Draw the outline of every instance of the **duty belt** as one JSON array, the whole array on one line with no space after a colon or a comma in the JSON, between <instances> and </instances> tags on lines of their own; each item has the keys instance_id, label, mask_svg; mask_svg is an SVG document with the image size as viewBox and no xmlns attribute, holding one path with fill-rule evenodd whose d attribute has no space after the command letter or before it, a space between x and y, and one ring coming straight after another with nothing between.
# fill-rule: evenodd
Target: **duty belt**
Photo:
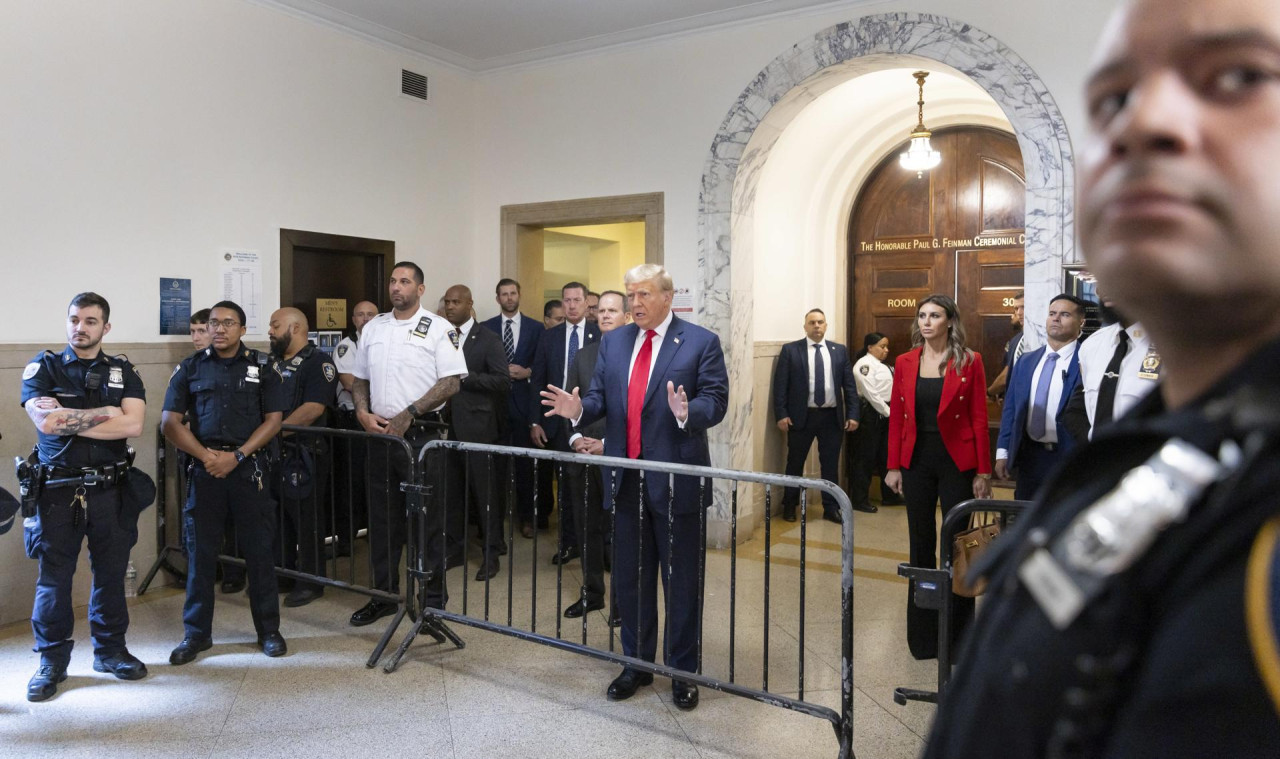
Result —
<instances>
[{"instance_id":1,"label":"duty belt","mask_svg":"<svg viewBox=\"0 0 1280 759\"><path fill-rule=\"evenodd\" d=\"M48 465L41 465L44 487L87 486L101 485L115 486L128 471L132 465L126 460L111 464L94 467L71 468Z\"/></svg>"}]
</instances>

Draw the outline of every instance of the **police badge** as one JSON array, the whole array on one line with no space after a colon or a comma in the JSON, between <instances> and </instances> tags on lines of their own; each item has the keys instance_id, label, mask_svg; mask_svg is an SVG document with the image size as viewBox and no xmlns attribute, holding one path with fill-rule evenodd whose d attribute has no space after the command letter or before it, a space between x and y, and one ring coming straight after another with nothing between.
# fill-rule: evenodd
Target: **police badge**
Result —
<instances>
[{"instance_id":1,"label":"police badge","mask_svg":"<svg viewBox=\"0 0 1280 759\"><path fill-rule=\"evenodd\" d=\"M1140 368L1137 374L1138 378L1148 380L1158 380L1160 375L1161 359L1154 346L1150 346L1142 361Z\"/></svg>"},{"instance_id":2,"label":"police badge","mask_svg":"<svg viewBox=\"0 0 1280 759\"><path fill-rule=\"evenodd\" d=\"M259 367L250 365L246 369L246 381L251 382L259 382Z\"/></svg>"},{"instance_id":3,"label":"police badge","mask_svg":"<svg viewBox=\"0 0 1280 759\"><path fill-rule=\"evenodd\" d=\"M425 337L433 320L429 317L425 316L420 318L420 319L412 334L419 337Z\"/></svg>"},{"instance_id":4,"label":"police badge","mask_svg":"<svg viewBox=\"0 0 1280 759\"><path fill-rule=\"evenodd\" d=\"M123 367L113 366L109 368L108 385L115 387L123 387Z\"/></svg>"},{"instance_id":5,"label":"police badge","mask_svg":"<svg viewBox=\"0 0 1280 759\"><path fill-rule=\"evenodd\" d=\"M336 367L331 363L325 362L322 364L323 368L323 373L327 382L333 382L336 377Z\"/></svg>"}]
</instances>

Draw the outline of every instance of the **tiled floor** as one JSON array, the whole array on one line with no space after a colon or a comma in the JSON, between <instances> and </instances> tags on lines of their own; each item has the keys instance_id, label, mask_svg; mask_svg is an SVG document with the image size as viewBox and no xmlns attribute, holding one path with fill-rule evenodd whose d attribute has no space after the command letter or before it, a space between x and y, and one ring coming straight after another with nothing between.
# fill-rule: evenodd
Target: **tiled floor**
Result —
<instances>
[{"instance_id":1,"label":"tiled floor","mask_svg":"<svg viewBox=\"0 0 1280 759\"><path fill-rule=\"evenodd\" d=\"M447 757L836 757L838 746L830 725L815 718L702 689L701 706L687 714L671 706L669 682L661 679L627 702L610 703L603 694L617 666L467 627L455 628L468 644L462 651L421 637L392 675L363 665L385 627L350 628L345 620L363 599L334 589L306 608L281 610L290 655L272 661L257 651L245 595L218 596L214 649L182 669L167 665L168 651L181 639L181 591L155 588L131 607L130 650L149 664L150 676L141 682L122 682L94 672L83 609L78 610L77 645L69 677L54 700L37 705L25 701L25 684L37 665L25 623L0 629L0 756L37 757L303 757L402 756ZM855 517L855 747L858 757L906 759L919 755L933 707L892 703L894 686L931 687L936 664L911 660L904 641L906 585L896 577L896 565L907 558L904 509L889 508ZM839 708L839 528L810 516L805 647L805 699ZM799 525L773 521L769 685L774 692L796 695L799 662L798 577ZM764 634L762 533L738 551L735 678L749 685L760 685ZM729 553L715 550L707 558L704 670L719 677L728 673ZM552 540L540 540L538 627L555 631L555 569L548 563ZM516 621L527 624L530 593L530 542L516 538ZM506 621L506 559L490 591L493 618ZM602 615L589 616L589 641L608 646ZM483 584L471 583L468 603L471 614L483 613ZM450 572L454 609L461 608L461 569ZM580 640L581 626L565 620L562 635ZM565 587L576 581L576 562L565 570Z\"/></svg>"}]
</instances>

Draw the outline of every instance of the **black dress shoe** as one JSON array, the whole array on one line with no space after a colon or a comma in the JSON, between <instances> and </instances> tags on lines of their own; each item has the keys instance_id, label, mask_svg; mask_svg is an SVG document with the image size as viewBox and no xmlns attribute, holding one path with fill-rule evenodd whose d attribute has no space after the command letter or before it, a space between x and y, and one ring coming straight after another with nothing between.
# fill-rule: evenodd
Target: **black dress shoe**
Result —
<instances>
[{"instance_id":1,"label":"black dress shoe","mask_svg":"<svg viewBox=\"0 0 1280 759\"><path fill-rule=\"evenodd\" d=\"M795 505L789 506L783 506L782 517L786 522L797 522L797 514Z\"/></svg>"},{"instance_id":2,"label":"black dress shoe","mask_svg":"<svg viewBox=\"0 0 1280 759\"><path fill-rule=\"evenodd\" d=\"M529 539L533 538L535 531L533 524L525 523L521 525L520 530L522 537Z\"/></svg>"},{"instance_id":3,"label":"black dress shoe","mask_svg":"<svg viewBox=\"0 0 1280 759\"><path fill-rule=\"evenodd\" d=\"M42 663L29 681L27 692L27 700L33 702L39 702L47 700L56 694L58 684L66 680L67 676L65 665Z\"/></svg>"},{"instance_id":4,"label":"black dress shoe","mask_svg":"<svg viewBox=\"0 0 1280 759\"><path fill-rule=\"evenodd\" d=\"M633 696L639 687L653 684L653 674L627 668L612 681L607 690L608 700L615 701L625 700Z\"/></svg>"},{"instance_id":5,"label":"black dress shoe","mask_svg":"<svg viewBox=\"0 0 1280 759\"><path fill-rule=\"evenodd\" d=\"M381 618L394 614L398 606L392 603L372 600L351 615L349 623L353 626L365 626L371 624Z\"/></svg>"},{"instance_id":6,"label":"black dress shoe","mask_svg":"<svg viewBox=\"0 0 1280 759\"><path fill-rule=\"evenodd\" d=\"M265 655L273 658L283 656L287 653L287 645L285 640L279 632L271 632L259 637L258 644Z\"/></svg>"},{"instance_id":7,"label":"black dress shoe","mask_svg":"<svg viewBox=\"0 0 1280 759\"><path fill-rule=\"evenodd\" d=\"M109 673L122 680L138 680L144 678L148 673L144 663L124 649L116 653L106 656L95 656L93 668L96 672Z\"/></svg>"},{"instance_id":8,"label":"black dress shoe","mask_svg":"<svg viewBox=\"0 0 1280 759\"><path fill-rule=\"evenodd\" d=\"M244 590L246 586L246 578L242 576L238 578L224 580L221 584L221 592L225 594L232 594L240 592Z\"/></svg>"},{"instance_id":9,"label":"black dress shoe","mask_svg":"<svg viewBox=\"0 0 1280 759\"><path fill-rule=\"evenodd\" d=\"M557 553L551 558L551 563L557 565L567 563L582 556L580 547L574 546L568 546Z\"/></svg>"},{"instance_id":10,"label":"black dress shoe","mask_svg":"<svg viewBox=\"0 0 1280 759\"><path fill-rule=\"evenodd\" d=\"M699 699L699 694L697 686L679 681L672 681L672 689L673 703L679 708L686 711L692 710L698 705Z\"/></svg>"},{"instance_id":11,"label":"black dress shoe","mask_svg":"<svg viewBox=\"0 0 1280 759\"><path fill-rule=\"evenodd\" d=\"M840 512L824 511L823 516L823 520L839 524L844 524Z\"/></svg>"},{"instance_id":12,"label":"black dress shoe","mask_svg":"<svg viewBox=\"0 0 1280 759\"><path fill-rule=\"evenodd\" d=\"M211 639L186 637L171 653L169 659L171 665L178 666L187 664L196 659L198 654L211 648L212 644Z\"/></svg>"},{"instance_id":13,"label":"black dress shoe","mask_svg":"<svg viewBox=\"0 0 1280 759\"><path fill-rule=\"evenodd\" d=\"M578 600L566 608L563 613L564 617L573 619L582 617L586 612L603 609L604 605L603 599L599 599L586 602L585 611L582 599Z\"/></svg>"},{"instance_id":14,"label":"black dress shoe","mask_svg":"<svg viewBox=\"0 0 1280 759\"><path fill-rule=\"evenodd\" d=\"M852 506L853 510L866 513L878 513L878 507L870 502L866 503L859 504Z\"/></svg>"},{"instance_id":15,"label":"black dress shoe","mask_svg":"<svg viewBox=\"0 0 1280 759\"><path fill-rule=\"evenodd\" d=\"M620 613L614 612L612 616L608 620L608 626L611 628L618 628L622 626L622 621Z\"/></svg>"},{"instance_id":16,"label":"black dress shoe","mask_svg":"<svg viewBox=\"0 0 1280 759\"><path fill-rule=\"evenodd\" d=\"M298 584L289 593L283 602L284 607L294 608L304 606L323 596L325 588L312 585Z\"/></svg>"},{"instance_id":17,"label":"black dress shoe","mask_svg":"<svg viewBox=\"0 0 1280 759\"><path fill-rule=\"evenodd\" d=\"M480 568L478 569L474 579L477 581L482 581L490 579L496 576L499 571L499 560L495 555L483 562Z\"/></svg>"}]
</instances>

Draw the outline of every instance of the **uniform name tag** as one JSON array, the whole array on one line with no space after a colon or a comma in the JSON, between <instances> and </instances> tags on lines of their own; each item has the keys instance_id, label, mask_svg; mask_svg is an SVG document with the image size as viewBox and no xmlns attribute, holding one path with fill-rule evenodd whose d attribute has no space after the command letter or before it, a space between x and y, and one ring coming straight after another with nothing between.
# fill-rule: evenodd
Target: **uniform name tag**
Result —
<instances>
[{"instance_id":1,"label":"uniform name tag","mask_svg":"<svg viewBox=\"0 0 1280 759\"><path fill-rule=\"evenodd\" d=\"M1019 567L1018 576L1054 626L1060 630L1066 629L1085 607L1085 596L1047 550L1039 548Z\"/></svg>"}]
</instances>

